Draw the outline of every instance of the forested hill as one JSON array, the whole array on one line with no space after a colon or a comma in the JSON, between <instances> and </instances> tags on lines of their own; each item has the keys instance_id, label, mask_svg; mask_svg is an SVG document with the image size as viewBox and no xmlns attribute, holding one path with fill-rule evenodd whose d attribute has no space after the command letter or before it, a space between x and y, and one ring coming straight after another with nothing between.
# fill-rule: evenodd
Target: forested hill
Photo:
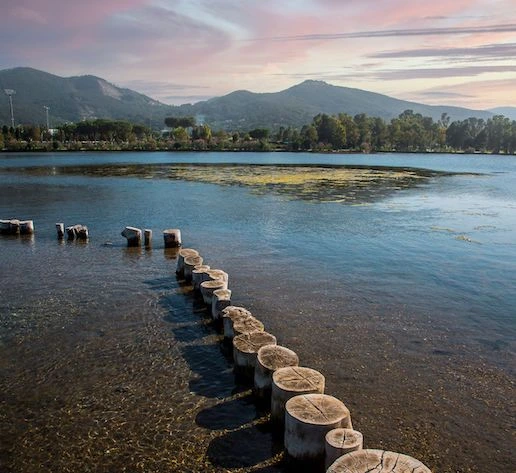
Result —
<instances>
[{"instance_id":1,"label":"forested hill","mask_svg":"<svg viewBox=\"0 0 516 473\"><path fill-rule=\"evenodd\" d=\"M95 118L122 119L159 128L163 127L165 116L195 116L198 122L208 123L212 129L243 130L264 127L273 130L283 127L300 127L311 122L314 116L320 113L331 114L345 113L352 116L363 113L388 120L408 109L437 120L445 113L454 121L474 117L487 119L492 116L491 112L444 106L432 106L400 100L384 95L357 89L330 85L321 81L307 81L282 91L274 93L254 93L247 91L236 91L224 96L193 104L176 107L164 104L129 89L120 88L100 78L91 75L65 78L30 68L14 68L0 71L0 89L16 89L16 94L13 98L16 123L29 124L45 124L45 106L50 107L50 126L69 121L74 122ZM10 124L10 115L7 97L3 95L0 105L0 124Z\"/></svg>"},{"instance_id":2,"label":"forested hill","mask_svg":"<svg viewBox=\"0 0 516 473\"><path fill-rule=\"evenodd\" d=\"M216 128L237 129L251 129L257 127L265 127L273 129L287 125L299 127L310 122L313 117L319 113L333 114L346 113L352 116L363 113L373 117L378 117L388 120L396 117L405 110L410 109L424 116L429 116L437 121L444 112L454 121L473 117L486 119L494 115L490 112L447 106L431 106L418 103L400 100L384 95L363 90L330 85L322 81L309 80L278 93L254 93L246 91L239 91L192 105L185 105L178 108L182 114L202 116L207 123Z\"/></svg>"},{"instance_id":3,"label":"forested hill","mask_svg":"<svg viewBox=\"0 0 516 473\"><path fill-rule=\"evenodd\" d=\"M4 89L14 89L16 93L13 98L15 120L16 124L45 124L46 120L45 106L49 107L51 126L67 122L76 122L85 119L101 118L114 119L123 119L136 123L149 124L150 119L155 127L162 127L164 118L170 114L173 107L159 102L129 89L119 88L103 79L90 75L65 78L30 68L14 68L0 71L0 90L2 99L0 109L0 124L10 124L10 112L7 98L3 93Z\"/></svg>"}]
</instances>

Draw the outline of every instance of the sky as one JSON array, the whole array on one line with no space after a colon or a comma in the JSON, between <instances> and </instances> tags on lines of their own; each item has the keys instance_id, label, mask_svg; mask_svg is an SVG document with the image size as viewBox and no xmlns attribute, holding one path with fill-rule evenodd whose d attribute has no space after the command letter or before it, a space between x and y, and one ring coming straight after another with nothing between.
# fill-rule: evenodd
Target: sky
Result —
<instances>
[{"instance_id":1,"label":"sky","mask_svg":"<svg viewBox=\"0 0 516 473\"><path fill-rule=\"evenodd\" d=\"M446 104L478 109L516 105L516 0L56 0L2 0L0 10L0 69L22 66L34 67L64 77L91 74L170 104L190 103L244 89L256 92L277 92L308 79L325 81L334 85L364 89L402 99L437 105Z\"/></svg>"}]
</instances>

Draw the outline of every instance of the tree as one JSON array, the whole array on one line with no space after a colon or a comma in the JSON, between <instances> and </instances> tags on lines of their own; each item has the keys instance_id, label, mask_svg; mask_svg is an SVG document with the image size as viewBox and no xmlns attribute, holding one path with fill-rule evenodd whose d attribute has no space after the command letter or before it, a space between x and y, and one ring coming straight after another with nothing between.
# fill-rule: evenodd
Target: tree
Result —
<instances>
[{"instance_id":1,"label":"tree","mask_svg":"<svg viewBox=\"0 0 516 473\"><path fill-rule=\"evenodd\" d=\"M180 127L187 128L194 127L196 123L196 121L194 117L166 117L165 120L165 125L171 128L176 128Z\"/></svg>"},{"instance_id":2,"label":"tree","mask_svg":"<svg viewBox=\"0 0 516 473\"><path fill-rule=\"evenodd\" d=\"M264 140L268 138L270 133L269 129L265 128L257 128L250 131L249 132L250 137L254 139Z\"/></svg>"}]
</instances>

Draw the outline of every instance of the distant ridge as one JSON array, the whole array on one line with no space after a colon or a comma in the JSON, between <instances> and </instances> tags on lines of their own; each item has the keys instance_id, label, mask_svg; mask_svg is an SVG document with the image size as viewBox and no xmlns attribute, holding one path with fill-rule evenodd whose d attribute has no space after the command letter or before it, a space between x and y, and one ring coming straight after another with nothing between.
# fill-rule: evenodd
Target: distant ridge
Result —
<instances>
[{"instance_id":1,"label":"distant ridge","mask_svg":"<svg viewBox=\"0 0 516 473\"><path fill-rule=\"evenodd\" d=\"M444 112L454 121L474 117L487 119L493 115L492 111L471 110L465 108L445 106L433 106L401 100L384 95L359 89L331 85L321 81L308 80L282 91L274 93L255 93L242 90L201 102L177 106L167 105L132 90L118 87L101 78L90 75L65 78L31 68L20 67L0 71L0 89L11 88L17 92L14 98L16 123L45 124L45 105L50 107L51 124L94 118L125 119L136 123L151 124L156 128L163 128L165 116L195 116L215 129L244 130L260 127L275 129L289 126L298 127L310 123L313 117L320 113L332 114L345 113L353 116L361 113L390 120L407 109L438 120ZM8 101L5 96L4 106L0 105L0 124L10 124ZM515 111L512 107L500 110Z\"/></svg>"},{"instance_id":2,"label":"distant ridge","mask_svg":"<svg viewBox=\"0 0 516 473\"><path fill-rule=\"evenodd\" d=\"M511 120L516 120L516 107L499 107L488 110L492 113L496 115L502 115L510 119Z\"/></svg>"}]
</instances>

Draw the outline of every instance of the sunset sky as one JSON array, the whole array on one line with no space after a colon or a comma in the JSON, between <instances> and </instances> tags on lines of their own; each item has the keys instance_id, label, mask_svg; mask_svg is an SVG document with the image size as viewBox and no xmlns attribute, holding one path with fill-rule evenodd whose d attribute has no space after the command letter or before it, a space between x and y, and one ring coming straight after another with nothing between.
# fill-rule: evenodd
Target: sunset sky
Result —
<instances>
[{"instance_id":1,"label":"sunset sky","mask_svg":"<svg viewBox=\"0 0 516 473\"><path fill-rule=\"evenodd\" d=\"M262 92L279 91L307 79L323 80L335 85L354 87L430 104L448 104L483 109L499 106L516 106L516 0L175 0L2 0L0 11L0 69L29 65L61 76L93 74L121 86L128 87L167 103L194 102L240 89Z\"/></svg>"}]
</instances>

